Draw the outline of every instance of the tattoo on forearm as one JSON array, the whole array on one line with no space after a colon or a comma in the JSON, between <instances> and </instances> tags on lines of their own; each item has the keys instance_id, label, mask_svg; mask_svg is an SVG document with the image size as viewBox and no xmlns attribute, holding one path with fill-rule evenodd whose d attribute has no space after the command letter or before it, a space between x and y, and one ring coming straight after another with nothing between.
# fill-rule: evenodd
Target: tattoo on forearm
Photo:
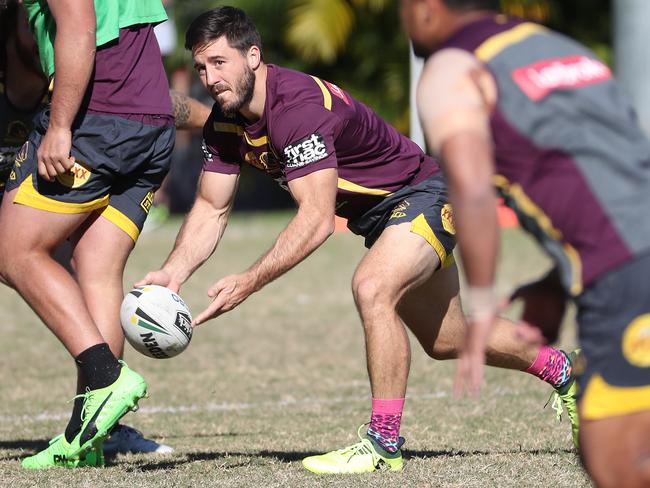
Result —
<instances>
[{"instance_id":1,"label":"tattoo on forearm","mask_svg":"<svg viewBox=\"0 0 650 488\"><path fill-rule=\"evenodd\" d=\"M177 91L172 90L170 93L172 103L173 113L175 120L176 127L182 127L189 120L191 108L190 106L189 99L187 96Z\"/></svg>"}]
</instances>

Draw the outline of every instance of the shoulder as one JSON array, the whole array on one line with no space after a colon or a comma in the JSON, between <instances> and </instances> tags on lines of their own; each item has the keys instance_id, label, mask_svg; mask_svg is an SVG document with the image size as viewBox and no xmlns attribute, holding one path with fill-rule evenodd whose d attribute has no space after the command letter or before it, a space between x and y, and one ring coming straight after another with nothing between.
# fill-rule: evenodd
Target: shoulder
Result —
<instances>
[{"instance_id":1,"label":"shoulder","mask_svg":"<svg viewBox=\"0 0 650 488\"><path fill-rule=\"evenodd\" d=\"M419 85L438 84L443 83L447 80L459 78L479 69L485 69L484 64L471 53L465 50L457 48L448 48L440 51L428 58L423 67Z\"/></svg>"},{"instance_id":2,"label":"shoulder","mask_svg":"<svg viewBox=\"0 0 650 488\"><path fill-rule=\"evenodd\" d=\"M291 69L273 65L269 65L269 69L272 70L272 77L267 96L271 98L269 106L273 114L299 110L303 107L308 106L312 104L318 107L326 108L325 98L329 92L321 79L312 75Z\"/></svg>"}]
</instances>

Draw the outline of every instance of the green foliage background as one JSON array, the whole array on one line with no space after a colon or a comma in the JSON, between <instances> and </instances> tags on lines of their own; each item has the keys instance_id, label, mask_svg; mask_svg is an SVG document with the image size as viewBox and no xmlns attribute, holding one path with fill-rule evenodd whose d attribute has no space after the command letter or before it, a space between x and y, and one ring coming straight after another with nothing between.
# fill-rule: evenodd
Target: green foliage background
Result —
<instances>
[{"instance_id":1,"label":"green foliage background","mask_svg":"<svg viewBox=\"0 0 650 488\"><path fill-rule=\"evenodd\" d=\"M170 12L177 24L179 40L177 50L168 62L170 68L191 64L189 54L183 50L183 35L189 23L200 13L220 5L232 5L244 9L255 22L262 36L265 61L318 75L341 86L356 98L369 105L401 131L407 134L409 127L409 66L408 43L400 27L399 16L399 0L176 0ZM501 0L504 11L539 21L568 34L589 45L604 59L611 63L611 33L610 18L611 8L609 0Z\"/></svg>"}]
</instances>

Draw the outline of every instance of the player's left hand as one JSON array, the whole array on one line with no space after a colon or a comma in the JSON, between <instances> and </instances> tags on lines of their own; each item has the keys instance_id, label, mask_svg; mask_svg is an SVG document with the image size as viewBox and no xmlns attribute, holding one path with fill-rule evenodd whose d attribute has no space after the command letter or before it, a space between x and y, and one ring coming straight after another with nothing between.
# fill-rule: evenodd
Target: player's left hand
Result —
<instances>
[{"instance_id":1,"label":"player's left hand","mask_svg":"<svg viewBox=\"0 0 650 488\"><path fill-rule=\"evenodd\" d=\"M484 383L483 375L485 362L485 353L489 337L492 330L496 315L490 314L481 316L467 317L468 323L464 346L459 356L458 361L457 370L454 383L454 397L461 398L466 388L470 395L476 398L479 395Z\"/></svg>"},{"instance_id":2,"label":"player's left hand","mask_svg":"<svg viewBox=\"0 0 650 488\"><path fill-rule=\"evenodd\" d=\"M208 289L208 296L213 299L210 305L193 320L192 325L197 326L207 321L233 309L241 303L255 291L254 281L250 274L242 273L224 277Z\"/></svg>"}]
</instances>

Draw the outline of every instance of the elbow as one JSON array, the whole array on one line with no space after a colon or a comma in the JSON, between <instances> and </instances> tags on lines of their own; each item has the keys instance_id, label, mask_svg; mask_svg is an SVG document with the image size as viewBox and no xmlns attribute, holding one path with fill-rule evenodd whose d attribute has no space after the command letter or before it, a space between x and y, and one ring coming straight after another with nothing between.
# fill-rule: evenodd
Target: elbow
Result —
<instances>
[{"instance_id":1,"label":"elbow","mask_svg":"<svg viewBox=\"0 0 650 488\"><path fill-rule=\"evenodd\" d=\"M335 230L335 217L336 216L332 215L320 221L315 233L315 237L321 242L323 242L329 238L333 234Z\"/></svg>"}]
</instances>

